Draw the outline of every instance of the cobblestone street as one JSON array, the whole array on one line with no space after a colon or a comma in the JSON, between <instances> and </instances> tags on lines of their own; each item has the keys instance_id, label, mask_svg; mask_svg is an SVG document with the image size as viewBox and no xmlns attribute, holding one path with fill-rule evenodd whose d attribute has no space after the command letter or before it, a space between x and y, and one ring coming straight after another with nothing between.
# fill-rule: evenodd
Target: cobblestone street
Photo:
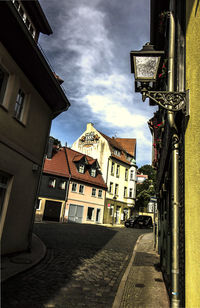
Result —
<instances>
[{"instance_id":1,"label":"cobblestone street","mask_svg":"<svg viewBox=\"0 0 200 308\"><path fill-rule=\"evenodd\" d=\"M42 240L47 247L47 253L45 258L35 267L4 282L2 286L2 308L7 308L14 307L19 308L32 307L36 308L49 307L61 307L65 308L78 307L102 307L107 308L112 306L120 281L129 261L136 241L139 235L150 231L136 229L118 228L110 228L101 226L74 224L42 223L40 224L35 224L34 231Z\"/></svg>"}]
</instances>

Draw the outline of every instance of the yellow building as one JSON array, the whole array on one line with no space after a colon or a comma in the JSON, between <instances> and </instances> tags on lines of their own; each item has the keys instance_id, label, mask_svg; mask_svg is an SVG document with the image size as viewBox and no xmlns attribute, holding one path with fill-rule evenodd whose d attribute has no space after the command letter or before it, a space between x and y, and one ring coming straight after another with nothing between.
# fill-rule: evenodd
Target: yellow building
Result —
<instances>
[{"instance_id":1,"label":"yellow building","mask_svg":"<svg viewBox=\"0 0 200 308\"><path fill-rule=\"evenodd\" d=\"M159 249L161 265L171 301L171 307L199 308L200 304L199 280L200 274L199 258L200 254L200 231L199 227L200 207L200 169L199 165L200 155L200 106L199 102L200 90L199 74L200 66L200 2L196 0L187 0L183 1L173 0L151 0L151 42L157 50L165 50L162 70L159 75L159 80L156 91L186 91L186 108L184 112L180 111L174 113L175 125L170 128L169 114L164 109L159 107L158 111L151 120L152 124L151 128L154 139L153 163L157 170L157 187L159 218ZM179 175L176 185L178 189L174 190L174 169ZM174 158L174 152L178 155L177 167L173 168ZM172 138L176 134L177 140Z\"/></svg>"},{"instance_id":2,"label":"yellow building","mask_svg":"<svg viewBox=\"0 0 200 308\"><path fill-rule=\"evenodd\" d=\"M43 56L37 44L38 37L40 32L50 35L52 31L38 1L13 1L0 1L0 206L1 210L0 223L1 255L5 255L31 249L32 230L40 176L40 172L42 169L44 153L52 119L69 107L69 103L57 80Z\"/></svg>"},{"instance_id":3,"label":"yellow building","mask_svg":"<svg viewBox=\"0 0 200 308\"><path fill-rule=\"evenodd\" d=\"M88 155L98 160L102 173L103 178L107 185L108 189L106 193L106 198L104 210L104 223L121 224L126 218L130 216L135 204L136 190L136 168L137 168L135 160L136 150L136 139L130 138L111 138L100 132L94 127L92 123L88 123L85 132L72 144L72 149Z\"/></svg>"},{"instance_id":4,"label":"yellow building","mask_svg":"<svg viewBox=\"0 0 200 308\"><path fill-rule=\"evenodd\" d=\"M200 42L200 4L198 0L194 1L188 0L186 2L186 62L186 87L189 91L190 117L187 126L185 136L185 246L186 290L186 307L200 307L200 292L196 292L199 288L200 266L199 255L200 257L200 231L199 227L200 207L200 168L199 164L200 158L200 120L199 122L200 108L199 100L200 94L200 83L199 79L200 63L200 54L199 50Z\"/></svg>"}]
</instances>

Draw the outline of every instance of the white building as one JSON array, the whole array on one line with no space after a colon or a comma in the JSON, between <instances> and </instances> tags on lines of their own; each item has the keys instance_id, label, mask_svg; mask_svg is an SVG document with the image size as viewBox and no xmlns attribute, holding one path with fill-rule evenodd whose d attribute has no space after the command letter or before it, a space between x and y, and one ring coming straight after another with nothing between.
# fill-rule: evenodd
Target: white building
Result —
<instances>
[{"instance_id":1,"label":"white building","mask_svg":"<svg viewBox=\"0 0 200 308\"><path fill-rule=\"evenodd\" d=\"M100 165L103 177L108 187L108 190L106 194L104 213L104 223L121 223L125 218L130 216L131 210L135 205L136 191L136 170L137 168L135 160L136 150L136 139L132 138L111 138L95 129L92 123L88 123L86 129L83 133L72 145L72 149L88 155L98 160Z\"/></svg>"}]
</instances>

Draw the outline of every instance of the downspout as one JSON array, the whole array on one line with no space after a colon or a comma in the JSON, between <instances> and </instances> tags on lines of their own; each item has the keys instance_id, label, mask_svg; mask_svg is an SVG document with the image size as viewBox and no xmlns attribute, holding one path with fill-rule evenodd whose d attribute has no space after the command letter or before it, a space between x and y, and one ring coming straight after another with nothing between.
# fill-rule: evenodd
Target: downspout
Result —
<instances>
[{"instance_id":1,"label":"downspout","mask_svg":"<svg viewBox=\"0 0 200 308\"><path fill-rule=\"evenodd\" d=\"M171 197L172 205L172 258L171 275L172 279L171 306L173 308L178 308L180 300L179 299L179 218L179 194L178 190L179 170L179 140L178 131L175 122L175 115L173 111L168 111L167 114L168 122L172 132L172 199ZM168 70L168 91L170 92L174 91L174 69L175 55L174 57L175 49L175 22L174 18L175 10L175 0L170 0L170 12L169 35L169 39Z\"/></svg>"},{"instance_id":2,"label":"downspout","mask_svg":"<svg viewBox=\"0 0 200 308\"><path fill-rule=\"evenodd\" d=\"M64 224L64 219L66 207L67 199L68 201L69 190L69 186L71 179L71 171L69 165L69 163L67 155L66 149L64 146L64 150L67 164L69 172L69 177L66 188L65 194L64 207L62 221Z\"/></svg>"}]
</instances>

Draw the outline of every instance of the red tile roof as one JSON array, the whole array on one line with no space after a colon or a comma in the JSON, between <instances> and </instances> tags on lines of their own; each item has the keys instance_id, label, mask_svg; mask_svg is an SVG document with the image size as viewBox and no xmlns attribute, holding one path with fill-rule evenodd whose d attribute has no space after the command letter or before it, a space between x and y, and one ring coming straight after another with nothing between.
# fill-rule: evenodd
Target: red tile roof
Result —
<instances>
[{"instance_id":1,"label":"red tile roof","mask_svg":"<svg viewBox=\"0 0 200 308\"><path fill-rule=\"evenodd\" d=\"M44 165L43 172L56 175L65 177L69 177L69 170L67 166L67 163L64 149L62 148L54 155L53 155L52 159L47 159L46 157Z\"/></svg>"},{"instance_id":2,"label":"red tile roof","mask_svg":"<svg viewBox=\"0 0 200 308\"><path fill-rule=\"evenodd\" d=\"M116 141L130 154L134 156L136 156L136 139L134 138L116 138Z\"/></svg>"},{"instance_id":3,"label":"red tile roof","mask_svg":"<svg viewBox=\"0 0 200 308\"><path fill-rule=\"evenodd\" d=\"M136 153L136 139L132 138L115 138L113 137L111 138L108 136L99 131L100 134L108 141L111 152L113 157L128 164L130 164L130 162L126 157L126 153L128 153L130 155L135 157ZM113 148L117 149L121 151L121 155L119 156L115 155L113 152Z\"/></svg>"},{"instance_id":4,"label":"red tile roof","mask_svg":"<svg viewBox=\"0 0 200 308\"><path fill-rule=\"evenodd\" d=\"M98 186L105 188L107 188L107 186L103 179L103 178L100 172L97 172L97 173L96 177L92 177L90 174L88 169L86 167L86 170L84 174L79 173L77 169L76 165L73 161L74 157L78 154L80 154L80 153L76 151L69 148L66 148L67 157L68 157L69 166L71 173L71 175L72 179L79 180L83 182L85 182ZM94 161L93 160L93 158L87 155L84 155L86 158L88 162Z\"/></svg>"},{"instance_id":5,"label":"red tile roof","mask_svg":"<svg viewBox=\"0 0 200 308\"><path fill-rule=\"evenodd\" d=\"M89 165L93 164L96 160L91 157L88 156L80 153L69 148L65 147L66 148L60 148L58 152L51 158L53 159L45 159L45 162L43 172L45 173L52 174L60 176L69 177L71 174L71 178L82 182L86 182L93 185L102 187L103 188L107 188L107 186L104 181L100 171L98 171L96 177L91 176L87 168L87 166L84 174L79 173L76 166L76 162L80 161L81 158L86 157L86 159L89 163ZM67 158L66 160L66 156L67 154ZM66 155L65 153L66 150Z\"/></svg>"}]
</instances>

